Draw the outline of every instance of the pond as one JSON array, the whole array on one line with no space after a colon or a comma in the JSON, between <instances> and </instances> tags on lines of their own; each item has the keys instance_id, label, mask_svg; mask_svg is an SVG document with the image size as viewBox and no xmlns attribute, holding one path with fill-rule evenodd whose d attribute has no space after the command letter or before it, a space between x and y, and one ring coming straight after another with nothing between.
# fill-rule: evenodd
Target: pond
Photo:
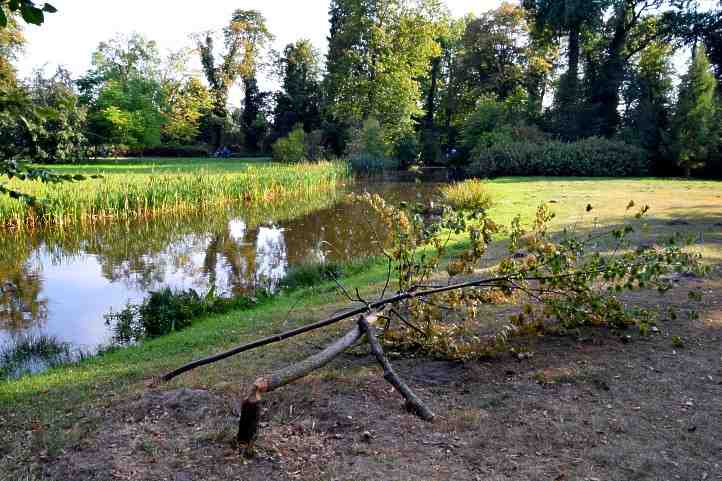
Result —
<instances>
[{"instance_id":1,"label":"pond","mask_svg":"<svg viewBox=\"0 0 722 481\"><path fill-rule=\"evenodd\" d=\"M166 216L142 222L80 227L21 236L10 234L0 235L0 281L3 291L0 295L0 347L25 336L50 336L88 353L110 342L112 334L104 319L105 314L123 309L129 302L138 303L150 292L165 287L176 289L194 289L202 294L213 287L217 294L232 296L247 293L259 287L274 290L292 266L325 260L344 261L379 253L377 241L384 231L364 207L348 202L345 195L349 192L381 193L389 201L427 200L436 192L439 184L358 181L343 187L326 201L305 209L294 209L289 217L280 220L281 214L250 212L240 207L182 216Z\"/></svg>"}]
</instances>

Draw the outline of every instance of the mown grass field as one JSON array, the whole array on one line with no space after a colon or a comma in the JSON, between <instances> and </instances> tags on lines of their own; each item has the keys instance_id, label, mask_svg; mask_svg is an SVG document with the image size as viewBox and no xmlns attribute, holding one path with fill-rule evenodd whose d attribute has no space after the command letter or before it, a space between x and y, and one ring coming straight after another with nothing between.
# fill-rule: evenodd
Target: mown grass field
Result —
<instances>
[{"instance_id":1,"label":"mown grass field","mask_svg":"<svg viewBox=\"0 0 722 481\"><path fill-rule=\"evenodd\" d=\"M270 302L251 310L215 316L200 320L187 330L86 361L78 365L61 367L39 375L0 383L0 455L0 472L36 462L39 455L54 456L92 431L100 421L87 414L112 405L133 392L145 389L144 381L186 362L268 334L279 332L323 317L345 305L331 283L281 294ZM649 205L651 209L639 241L645 241L683 231L697 239L697 247L710 263L722 263L722 182L667 180L561 179L517 178L493 180L487 186L496 204L489 212L499 223L508 224L516 214L529 221L540 203L547 202L558 213L554 227L575 226L580 232L591 228L616 224L631 214L627 207L631 200L638 206ZM300 355L306 340L298 339L283 345L277 345L202 369L174 381L170 385L211 389L240 395L242 381ZM379 291L385 277L385 266L379 264L343 281L349 286L369 295Z\"/></svg>"},{"instance_id":2,"label":"mown grass field","mask_svg":"<svg viewBox=\"0 0 722 481\"><path fill-rule=\"evenodd\" d=\"M0 197L0 226L22 230L42 227L92 223L149 217L161 214L193 211L241 202L251 205L284 201L306 202L319 195L336 189L338 182L346 178L348 174L347 165L339 162L322 162L315 164L291 165L240 159L213 160L195 159L124 159L115 161L57 167L49 166L50 171L67 174L100 175L102 178L58 184L12 181L7 185L35 197L40 201L37 206L29 206L25 202L4 197Z\"/></svg>"}]
</instances>

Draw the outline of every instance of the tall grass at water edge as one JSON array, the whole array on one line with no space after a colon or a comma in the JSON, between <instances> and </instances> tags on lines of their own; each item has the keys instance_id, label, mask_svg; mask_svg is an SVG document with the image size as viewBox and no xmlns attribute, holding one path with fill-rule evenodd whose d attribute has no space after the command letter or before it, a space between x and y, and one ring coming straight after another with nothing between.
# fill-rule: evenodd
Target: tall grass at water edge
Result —
<instances>
[{"instance_id":1,"label":"tall grass at water edge","mask_svg":"<svg viewBox=\"0 0 722 481\"><path fill-rule=\"evenodd\" d=\"M197 169L172 173L142 174L116 173L104 174L103 178L62 184L10 181L8 185L38 198L40 202L35 208L15 199L0 196L0 226L24 230L48 225L63 226L73 224L87 224L109 219L138 219L165 213L203 210L233 203L245 203L251 205L265 204L285 200L304 202L336 188L338 183L349 176L348 165L342 162L320 162L300 165L260 164L247 165L237 172L221 172L204 168L201 163Z\"/></svg>"}]
</instances>

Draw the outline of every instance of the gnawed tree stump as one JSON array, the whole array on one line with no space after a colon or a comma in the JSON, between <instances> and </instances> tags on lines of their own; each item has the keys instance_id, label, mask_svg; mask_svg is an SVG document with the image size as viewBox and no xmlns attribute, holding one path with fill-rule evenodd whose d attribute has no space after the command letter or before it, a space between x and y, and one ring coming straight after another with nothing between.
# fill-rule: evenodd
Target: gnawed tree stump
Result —
<instances>
[{"instance_id":1,"label":"gnawed tree stump","mask_svg":"<svg viewBox=\"0 0 722 481\"><path fill-rule=\"evenodd\" d=\"M260 416L260 405L262 398L262 394L270 392L299 379L326 365L360 340L363 336L364 332L361 327L357 325L345 335L322 351L296 364L287 367L269 375L259 378L254 382L251 392L242 404L242 410L237 439L240 447L246 450L247 454L252 454L255 440L257 436ZM375 315L369 316L375 319Z\"/></svg>"},{"instance_id":2,"label":"gnawed tree stump","mask_svg":"<svg viewBox=\"0 0 722 481\"><path fill-rule=\"evenodd\" d=\"M263 394L268 393L297 380L326 365L358 342L365 334L374 355L384 369L384 377L406 400L406 405L408 409L426 421L434 421L435 415L398 376L393 369L384 354L376 335L373 325L380 315L380 310L370 314L360 317L357 325L343 336L320 352L302 361L265 376L259 378L255 381L249 394L242 403L242 409L237 438L239 446L246 455L252 455L259 428L262 398Z\"/></svg>"}]
</instances>

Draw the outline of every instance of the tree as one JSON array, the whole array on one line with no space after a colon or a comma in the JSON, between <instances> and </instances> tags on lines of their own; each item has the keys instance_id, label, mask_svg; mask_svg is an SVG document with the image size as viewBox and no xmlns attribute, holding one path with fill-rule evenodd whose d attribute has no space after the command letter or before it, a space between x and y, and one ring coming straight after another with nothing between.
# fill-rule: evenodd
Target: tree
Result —
<instances>
[{"instance_id":1,"label":"tree","mask_svg":"<svg viewBox=\"0 0 722 481\"><path fill-rule=\"evenodd\" d=\"M15 60L24 43L24 39L15 19L10 16L6 28L0 30L0 91L2 110L0 117L0 140L3 159L21 158L25 160L44 161L62 161L77 158L84 141L82 130L85 119L85 113L78 103L78 99L67 71L59 69L57 74L48 80L39 73L27 84L18 82L11 61Z\"/></svg>"},{"instance_id":2,"label":"tree","mask_svg":"<svg viewBox=\"0 0 722 481\"><path fill-rule=\"evenodd\" d=\"M562 111L572 108L578 102L580 94L579 82L582 39L585 30L597 28L603 12L610 0L523 0L523 6L532 14L537 35L548 33L554 36L567 37L567 69L560 82L558 87L556 103Z\"/></svg>"},{"instance_id":3,"label":"tree","mask_svg":"<svg viewBox=\"0 0 722 481\"><path fill-rule=\"evenodd\" d=\"M165 120L161 128L161 135L163 142L172 144L187 145L197 140L201 132L202 119L211 113L213 106L213 100L208 89L198 78L191 77L184 80L169 80L162 83L164 102L164 112Z\"/></svg>"},{"instance_id":4,"label":"tree","mask_svg":"<svg viewBox=\"0 0 722 481\"><path fill-rule=\"evenodd\" d=\"M467 87L472 93L472 97L476 98L483 94L492 94L499 100L504 101L524 85L524 70L528 53L526 47L528 41L529 33L523 9L504 2L498 9L487 12L467 25L463 39L464 45L464 54L461 61Z\"/></svg>"},{"instance_id":5,"label":"tree","mask_svg":"<svg viewBox=\"0 0 722 481\"><path fill-rule=\"evenodd\" d=\"M43 169L34 168L26 161L18 160L15 156L23 151L17 148L16 142L21 142L24 137L30 135L31 141L43 117L32 104L31 99L26 90L17 85L14 70L10 62L24 42L17 25L15 15L18 11L26 22L39 25L43 23L44 17L43 11L52 13L56 9L47 3L41 10L28 0L0 0L0 177L15 178L22 180L34 180L53 183L83 180L84 176L67 174L59 175ZM0 184L0 193L33 205L37 204L37 200L32 196Z\"/></svg>"},{"instance_id":6,"label":"tree","mask_svg":"<svg viewBox=\"0 0 722 481\"><path fill-rule=\"evenodd\" d=\"M120 34L109 40L100 43L92 56L92 63L95 73L104 80L117 80L122 82L137 77L159 80L161 67L161 58L156 41L148 39L139 33L133 33L127 36Z\"/></svg>"},{"instance_id":7,"label":"tree","mask_svg":"<svg viewBox=\"0 0 722 481\"><path fill-rule=\"evenodd\" d=\"M683 169L686 177L690 177L693 170L704 166L719 143L719 127L716 123L716 102L715 93L717 84L704 48L701 44L696 48L688 71L682 80L674 120L673 129L674 149L679 166Z\"/></svg>"},{"instance_id":8,"label":"tree","mask_svg":"<svg viewBox=\"0 0 722 481\"><path fill-rule=\"evenodd\" d=\"M320 86L320 56L309 40L303 39L295 43L287 45L282 56L277 61L278 74L282 83L282 91L276 95L276 107L274 113L274 134L276 138L284 137L290 133L298 123L302 123L304 131L309 132L320 128L321 124L320 107L321 97Z\"/></svg>"},{"instance_id":9,"label":"tree","mask_svg":"<svg viewBox=\"0 0 722 481\"><path fill-rule=\"evenodd\" d=\"M441 43L442 48L440 85L438 114L441 134L440 142L450 148L456 144L458 133L458 127L463 121L465 114L460 114L458 105L466 105L464 89L462 87L462 79L464 74L460 60L464 53L462 39L467 25L474 17L468 16L461 19L451 20L448 29L448 33Z\"/></svg>"},{"instance_id":10,"label":"tree","mask_svg":"<svg viewBox=\"0 0 722 481\"><path fill-rule=\"evenodd\" d=\"M56 74L49 78L44 78L41 72L36 73L30 85L29 90L30 97L34 106L43 112L33 140L28 146L28 155L33 161L52 162L66 162L83 158L86 141L84 132L86 117L86 109L80 105L78 96L74 89L74 83L68 71L58 67Z\"/></svg>"},{"instance_id":11,"label":"tree","mask_svg":"<svg viewBox=\"0 0 722 481\"><path fill-rule=\"evenodd\" d=\"M20 28L17 24L16 20L11 16L7 21L5 27L0 29L0 89L5 89L13 87L16 83L16 73L12 63L21 51L25 43L25 39ZM0 12L4 9L0 3Z\"/></svg>"},{"instance_id":12,"label":"tree","mask_svg":"<svg viewBox=\"0 0 722 481\"><path fill-rule=\"evenodd\" d=\"M92 69L77 82L81 92L81 100L88 105L88 133L90 142L95 145L108 144L124 145L139 148L155 146L161 143L161 127L165 120L164 111L164 92L161 86L161 58L156 43L137 33L128 36L119 35L107 41L102 41L92 55Z\"/></svg>"},{"instance_id":13,"label":"tree","mask_svg":"<svg viewBox=\"0 0 722 481\"><path fill-rule=\"evenodd\" d=\"M643 50L657 42L670 42L675 38L679 29L679 19L684 17L684 13L693 9L696 2L689 0L614 0L611 5L612 9L602 30L601 48L598 68L590 85L589 102L592 114L599 119L596 131L589 133L611 137L617 134L621 119L619 106L622 87L632 58Z\"/></svg>"},{"instance_id":14,"label":"tree","mask_svg":"<svg viewBox=\"0 0 722 481\"><path fill-rule=\"evenodd\" d=\"M675 273L705 274L709 270L701 264L701 255L687 252L674 238L663 245L637 246L630 240L638 236L637 229L649 207L641 209L634 220L603 230L578 235L574 228L561 233L550 230L550 222L556 217L545 204L539 207L531 228L524 227L520 216L513 221L508 231L510 239L508 252L490 272L479 275L478 268L481 260L488 256L490 244L502 228L485 213L489 201L471 202L461 210L442 206L441 221L429 222L422 214L424 206L396 208L380 197L367 194L356 197L383 221L389 239L378 246L388 260L388 276L384 289L372 298L363 299L357 291L354 298L338 281L339 289L353 306L327 319L242 345L206 358L193 361L162 376L157 382L167 382L182 374L239 354L348 321L352 324L348 332L312 356L260 377L253 383L242 404L237 442L247 455L252 455L266 395L323 367L365 337L375 358L383 366L384 377L405 400L406 410L431 423L437 416L403 381L393 369L377 336L377 329L383 331L383 343L395 351L412 352L425 356L463 361L487 358L509 352L515 338L533 339L548 333L577 332L581 329L606 328L621 331L636 326L642 334L648 332L658 313L629 306L620 295L624 292L645 289L666 293L675 287L669 276ZM513 302L521 305L500 329L480 335L478 325L484 323L483 305L490 302ZM446 264L446 276L438 271L447 251L449 230L464 238L467 247ZM613 247L607 255L600 255L598 248L600 241Z\"/></svg>"},{"instance_id":15,"label":"tree","mask_svg":"<svg viewBox=\"0 0 722 481\"><path fill-rule=\"evenodd\" d=\"M397 140L395 148L397 156L404 168L415 161L418 155L423 162L434 164L442 159L441 145L441 137L436 117L440 107L443 70L443 54L454 40L453 26L451 13L444 3L434 1L428 1L421 4L423 16L433 25L436 32L436 40L440 48L439 53L431 58L426 75L420 80L425 100L423 120L419 121L420 145L417 136L409 133Z\"/></svg>"},{"instance_id":16,"label":"tree","mask_svg":"<svg viewBox=\"0 0 722 481\"><path fill-rule=\"evenodd\" d=\"M244 147L248 153L259 153L265 149L264 142L268 134L269 128L269 117L271 113L268 102L271 96L270 92L262 92L258 87L257 80L255 74L244 78L244 98L240 118L240 125L243 133Z\"/></svg>"},{"instance_id":17,"label":"tree","mask_svg":"<svg viewBox=\"0 0 722 481\"><path fill-rule=\"evenodd\" d=\"M356 125L371 117L377 118L383 127L387 141L392 143L414 127L413 119L422 113L419 103L421 96L420 78L426 73L430 60L440 54L435 27L422 8L413 8L409 0L332 0L331 5L331 27L327 60L327 74L324 82L325 100L325 116L336 124Z\"/></svg>"},{"instance_id":18,"label":"tree","mask_svg":"<svg viewBox=\"0 0 722 481\"><path fill-rule=\"evenodd\" d=\"M215 40L213 32L207 32L197 37L196 41L200 55L204 73L209 84L211 93L213 97L213 110L216 135L213 141L216 147L223 145L226 126L228 119L228 98L230 90L239 78L243 79L244 88L252 87L258 67L260 54L269 41L273 38L267 28L265 19L261 13L255 10L236 10L232 15L230 23L223 31L223 39L225 50L220 55L215 52Z\"/></svg>"},{"instance_id":19,"label":"tree","mask_svg":"<svg viewBox=\"0 0 722 481\"><path fill-rule=\"evenodd\" d=\"M12 24L11 17L15 14L19 13L24 21L29 24L40 25L44 22L44 13L57 13L57 9L49 3L45 3L41 6L36 5L35 1L29 0L0 0L0 29L3 29Z\"/></svg>"},{"instance_id":20,"label":"tree","mask_svg":"<svg viewBox=\"0 0 722 481\"><path fill-rule=\"evenodd\" d=\"M673 89L672 71L672 49L668 44L656 43L646 48L641 54L638 62L631 73L630 78L624 93L627 110L625 117L626 128L625 137L646 150L657 165L657 173L664 174L671 174L669 166L662 164L666 157L666 140L671 120L671 97Z\"/></svg>"},{"instance_id":21,"label":"tree","mask_svg":"<svg viewBox=\"0 0 722 481\"><path fill-rule=\"evenodd\" d=\"M134 148L152 147L161 144L161 128L166 119L161 109L161 91L160 86L156 81L138 77L123 82L116 80L110 80L105 84L91 110L89 117L90 124L89 129L96 143L124 145Z\"/></svg>"}]
</instances>

